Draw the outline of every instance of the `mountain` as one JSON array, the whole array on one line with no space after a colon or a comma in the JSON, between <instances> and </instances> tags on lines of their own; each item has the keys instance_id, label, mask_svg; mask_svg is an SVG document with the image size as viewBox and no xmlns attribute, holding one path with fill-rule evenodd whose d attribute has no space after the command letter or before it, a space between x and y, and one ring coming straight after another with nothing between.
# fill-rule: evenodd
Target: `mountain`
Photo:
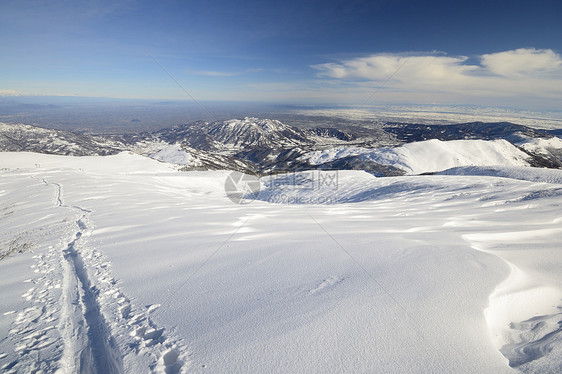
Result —
<instances>
[{"instance_id":1,"label":"mountain","mask_svg":"<svg viewBox=\"0 0 562 374\"><path fill-rule=\"evenodd\" d=\"M235 170L250 174L265 175L297 170L323 169L364 170L378 176L386 176L441 171L449 167L502 165L562 168L562 140L551 133L507 122L490 123L476 122L447 125L366 122L357 124L343 124L338 128L331 126L300 129L273 119L246 118L212 122L200 121L157 131L111 136L80 134L65 131L44 129L27 125L0 125L0 151L28 151L42 153L68 155L107 155L128 151L178 165L180 170Z\"/></svg>"},{"instance_id":2,"label":"mountain","mask_svg":"<svg viewBox=\"0 0 562 374\"><path fill-rule=\"evenodd\" d=\"M300 158L312 165L333 165L339 161L344 159L348 164L353 158L364 165L370 164L392 166L408 174L417 174L440 171L455 167L476 165L483 166L530 166L529 155L504 139L490 141L484 140L461 140L443 141L435 139L431 140L409 143L396 147L364 148L360 147L337 147L321 151L308 152Z\"/></svg>"},{"instance_id":3,"label":"mountain","mask_svg":"<svg viewBox=\"0 0 562 374\"><path fill-rule=\"evenodd\" d=\"M433 139L442 140L452 140L469 139L488 140L505 139L511 141L515 141L519 140L523 137L542 137L549 138L553 136L546 131L532 128L507 122L487 123L481 122L475 122L445 125L406 124L390 122L384 125L385 131L394 134L399 141L407 143Z\"/></svg>"},{"instance_id":4,"label":"mountain","mask_svg":"<svg viewBox=\"0 0 562 374\"><path fill-rule=\"evenodd\" d=\"M82 134L78 134L66 131L47 129L34 126L19 124L8 124L0 123L0 151L16 152L27 151L50 154L78 156L97 155L109 155L116 154L122 151L126 148L122 141L105 137Z\"/></svg>"},{"instance_id":5,"label":"mountain","mask_svg":"<svg viewBox=\"0 0 562 374\"><path fill-rule=\"evenodd\" d=\"M292 160L301 155L315 143L306 132L284 124L276 120L251 118L247 118L213 122L199 121L153 132L142 136L143 141L163 142L167 144L179 144L184 152L201 160L196 166L186 165L185 168L231 169L256 174L270 172L274 169L281 167L286 168L290 165ZM137 138L129 138L129 142L135 142Z\"/></svg>"},{"instance_id":6,"label":"mountain","mask_svg":"<svg viewBox=\"0 0 562 374\"><path fill-rule=\"evenodd\" d=\"M320 139L325 140L331 139L329 140L336 140L348 142L358 139L351 131L342 131L334 128L324 127L315 128L304 130L308 137L315 136Z\"/></svg>"},{"instance_id":7,"label":"mountain","mask_svg":"<svg viewBox=\"0 0 562 374\"><path fill-rule=\"evenodd\" d=\"M247 149L270 149L287 148L300 146L310 143L307 134L302 131L275 120L251 118L237 119L225 121L209 122L199 121L191 124L178 126L156 132L155 133L159 138L170 143L182 142L194 148L210 151L226 151L235 152Z\"/></svg>"},{"instance_id":8,"label":"mountain","mask_svg":"<svg viewBox=\"0 0 562 374\"><path fill-rule=\"evenodd\" d=\"M149 154L150 157L160 161L181 165L180 170L188 171L189 170L234 170L250 174L254 174L257 166L251 162L238 159L229 156L213 153L203 150L190 147L185 145L175 144L170 144L154 153Z\"/></svg>"},{"instance_id":9,"label":"mountain","mask_svg":"<svg viewBox=\"0 0 562 374\"><path fill-rule=\"evenodd\" d=\"M301 130L284 124L278 121L253 118L217 122L198 122L156 132L151 135L159 141L181 144L182 148L196 157L198 152L205 151L206 161L203 167L223 165L228 163L225 157L244 163L244 167L237 170L259 174L277 173L291 170L324 169L364 170L378 176L399 175L415 171L426 172L440 171L438 165L460 166L500 164L518 166L523 165L541 167L562 168L562 145L555 142L558 138L544 131L505 122L491 123L476 122L451 125L434 125L387 123L366 123L362 126L320 127ZM432 168L410 167L415 156L406 156L398 147L411 143L417 143L432 140L442 143L426 143L415 148L420 159L415 162L433 166ZM312 155L320 153L333 155L321 162L311 162ZM471 158L468 153L475 150L480 153ZM467 141L450 145L449 141ZM504 143L485 143L499 140ZM428 148L423 152L418 151L424 147ZM221 160L212 160L220 155ZM414 148L406 147L406 151ZM470 143L478 140L482 142ZM361 151L354 151L359 147Z\"/></svg>"}]
</instances>

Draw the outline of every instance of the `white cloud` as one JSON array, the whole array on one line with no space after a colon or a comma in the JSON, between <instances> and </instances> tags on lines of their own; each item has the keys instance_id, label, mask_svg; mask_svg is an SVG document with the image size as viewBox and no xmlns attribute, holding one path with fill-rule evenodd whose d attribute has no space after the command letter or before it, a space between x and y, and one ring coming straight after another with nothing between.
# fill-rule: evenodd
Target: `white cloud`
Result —
<instances>
[{"instance_id":1,"label":"white cloud","mask_svg":"<svg viewBox=\"0 0 562 374\"><path fill-rule=\"evenodd\" d=\"M420 56L405 56L385 54L380 54L371 56L359 58L338 63L331 63L312 66L319 71L319 76L323 76L342 79L365 79L377 81L386 80L400 70L400 77L394 77L397 79L415 78L418 80L431 81L435 80L448 79L470 72L475 67L463 65L467 58L465 57L454 57L430 55Z\"/></svg>"},{"instance_id":2,"label":"white cloud","mask_svg":"<svg viewBox=\"0 0 562 374\"><path fill-rule=\"evenodd\" d=\"M562 61L560 56L551 50L539 50L529 48L508 51L490 54L481 55L482 66L492 73L505 76L523 76L527 75L532 76L554 74L560 76L562 69Z\"/></svg>"},{"instance_id":3,"label":"white cloud","mask_svg":"<svg viewBox=\"0 0 562 374\"><path fill-rule=\"evenodd\" d=\"M24 94L15 90L11 89L0 89L0 96L20 96Z\"/></svg>"},{"instance_id":4,"label":"white cloud","mask_svg":"<svg viewBox=\"0 0 562 374\"><path fill-rule=\"evenodd\" d=\"M467 99L473 97L485 103L488 98L515 98L523 103L526 98L557 100L562 100L562 58L552 50L540 50L528 48L482 55L473 62L467 57L431 53L425 54L378 54L332 63L313 65L318 77L331 80L345 86L347 91L364 91L367 86L376 91L378 97L385 97L392 101L401 96L424 102L447 99L473 103L479 101Z\"/></svg>"}]
</instances>

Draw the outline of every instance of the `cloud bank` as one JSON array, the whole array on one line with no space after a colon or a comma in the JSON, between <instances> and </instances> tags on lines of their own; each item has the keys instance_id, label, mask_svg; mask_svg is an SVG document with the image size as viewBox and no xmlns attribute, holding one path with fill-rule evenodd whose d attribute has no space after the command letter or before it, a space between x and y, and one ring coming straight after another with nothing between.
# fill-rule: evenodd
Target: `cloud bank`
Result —
<instances>
[{"instance_id":1,"label":"cloud bank","mask_svg":"<svg viewBox=\"0 0 562 374\"><path fill-rule=\"evenodd\" d=\"M374 89L378 89L382 94L401 93L411 97L417 95L428 97L449 95L470 96L482 98L517 98L521 101L526 98L556 100L562 100L562 59L560 55L549 49L522 48L508 51L481 55L471 59L466 56L450 56L436 53L420 54L378 54L346 60L340 62L311 65L317 72L317 76L360 88L364 89L367 85Z\"/></svg>"},{"instance_id":2,"label":"cloud bank","mask_svg":"<svg viewBox=\"0 0 562 374\"><path fill-rule=\"evenodd\" d=\"M23 95L23 93L16 91L18 90L8 89L0 89L0 96L19 96Z\"/></svg>"}]
</instances>

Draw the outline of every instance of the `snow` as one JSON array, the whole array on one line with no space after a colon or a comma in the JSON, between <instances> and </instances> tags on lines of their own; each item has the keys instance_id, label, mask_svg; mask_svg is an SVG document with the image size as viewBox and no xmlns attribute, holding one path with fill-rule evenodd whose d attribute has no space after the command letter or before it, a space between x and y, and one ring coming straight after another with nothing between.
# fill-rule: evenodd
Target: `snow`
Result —
<instances>
[{"instance_id":1,"label":"snow","mask_svg":"<svg viewBox=\"0 0 562 374\"><path fill-rule=\"evenodd\" d=\"M443 175L462 175L485 176L493 176L507 178L530 181L557 184L562 184L562 170L556 169L546 169L522 167L495 167L472 166L468 167L456 167L437 173Z\"/></svg>"},{"instance_id":2,"label":"snow","mask_svg":"<svg viewBox=\"0 0 562 374\"><path fill-rule=\"evenodd\" d=\"M180 144L173 144L167 146L155 153L150 156L155 159L161 161L180 165L193 166L197 166L201 165L201 161L192 155L186 152L182 149Z\"/></svg>"},{"instance_id":3,"label":"snow","mask_svg":"<svg viewBox=\"0 0 562 374\"><path fill-rule=\"evenodd\" d=\"M475 165L482 166L528 166L527 155L505 140L486 141L482 140L465 140L443 141L433 139L431 140L406 144L399 147L391 148L387 147L372 149L357 147L337 147L321 151L310 152L300 157L302 161L307 161L314 166L344 157L360 155L363 159L384 165L391 165L399 168L410 174L420 174L426 172L436 172L455 167Z\"/></svg>"},{"instance_id":4,"label":"snow","mask_svg":"<svg viewBox=\"0 0 562 374\"><path fill-rule=\"evenodd\" d=\"M333 147L325 150L319 151L315 151L309 152L299 158L303 161L308 161L312 165L317 165L328 162L338 159L350 156L356 156L362 154L366 154L372 152L372 149L365 148L359 147L342 146L338 147Z\"/></svg>"},{"instance_id":5,"label":"snow","mask_svg":"<svg viewBox=\"0 0 562 374\"><path fill-rule=\"evenodd\" d=\"M29 245L23 253L12 252L0 262L0 352L0 366L6 372L17 371L76 372L83 362L76 359L79 351L99 373L112 366L115 372L270 373L323 372L389 373L420 372L511 373L520 371L558 373L561 366L562 335L559 328L562 282L560 184L485 175L445 175L378 178L361 171L320 171L261 178L262 193L246 204L234 204L224 192L228 171L178 172L169 164L127 153L104 157L70 157L20 153L0 153L0 236L6 244L21 236ZM457 155L469 150L511 155L511 148L501 142L467 144L458 142ZM419 171L421 149L410 148L408 163L413 173ZM438 151L448 153L454 146L431 142L427 157ZM541 171L544 180L557 180L546 175L553 170L519 168L518 173ZM80 326L99 325L97 336L86 335Z\"/></svg>"},{"instance_id":6,"label":"snow","mask_svg":"<svg viewBox=\"0 0 562 374\"><path fill-rule=\"evenodd\" d=\"M548 150L551 149L558 150L562 150L562 139L557 137L553 137L548 139L542 138L527 138L517 144L524 149L530 152L540 153L545 154L549 154Z\"/></svg>"},{"instance_id":7,"label":"snow","mask_svg":"<svg viewBox=\"0 0 562 374\"><path fill-rule=\"evenodd\" d=\"M0 153L2 163L0 167L10 169L69 169L73 171L109 174L127 174L131 173L142 174L146 172L155 173L167 173L175 169L172 165L129 152L122 152L116 155L106 156L85 156L79 157L69 156L49 155L27 152L19 152L17 153Z\"/></svg>"}]
</instances>

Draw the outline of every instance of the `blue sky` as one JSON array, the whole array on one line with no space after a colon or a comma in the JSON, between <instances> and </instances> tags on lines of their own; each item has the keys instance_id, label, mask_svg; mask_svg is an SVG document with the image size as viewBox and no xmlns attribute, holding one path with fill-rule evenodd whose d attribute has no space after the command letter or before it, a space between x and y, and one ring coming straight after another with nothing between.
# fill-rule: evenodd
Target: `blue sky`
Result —
<instances>
[{"instance_id":1,"label":"blue sky","mask_svg":"<svg viewBox=\"0 0 562 374\"><path fill-rule=\"evenodd\" d=\"M404 0L290 1L245 0L237 1L105 1L49 1L3 0L0 4L0 95L65 95L170 99L188 99L186 95L153 59L166 69L183 87L199 100L232 100L286 103L353 104L485 104L526 108L561 109L562 95L562 25L562 4L559 0L533 1L408 1Z\"/></svg>"}]
</instances>

